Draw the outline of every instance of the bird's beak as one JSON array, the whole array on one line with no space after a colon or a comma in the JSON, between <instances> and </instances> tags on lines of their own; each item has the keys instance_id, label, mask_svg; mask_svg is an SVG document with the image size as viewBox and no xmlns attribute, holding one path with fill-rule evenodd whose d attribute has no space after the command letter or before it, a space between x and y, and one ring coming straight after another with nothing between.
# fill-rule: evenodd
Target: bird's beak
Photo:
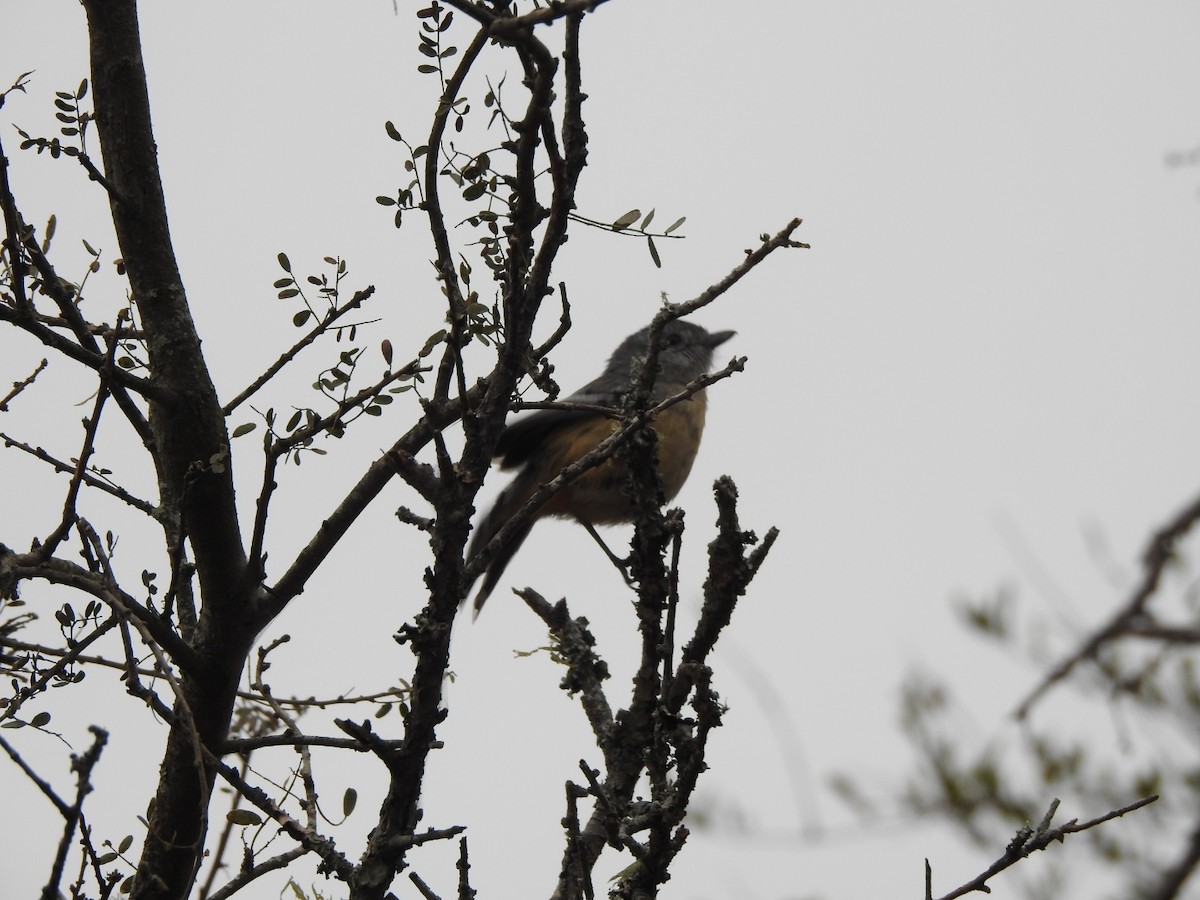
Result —
<instances>
[{"instance_id":1,"label":"bird's beak","mask_svg":"<svg viewBox=\"0 0 1200 900\"><path fill-rule=\"evenodd\" d=\"M731 338L736 335L736 331L730 330L726 330L708 334L707 344L710 348L714 348L722 344Z\"/></svg>"}]
</instances>

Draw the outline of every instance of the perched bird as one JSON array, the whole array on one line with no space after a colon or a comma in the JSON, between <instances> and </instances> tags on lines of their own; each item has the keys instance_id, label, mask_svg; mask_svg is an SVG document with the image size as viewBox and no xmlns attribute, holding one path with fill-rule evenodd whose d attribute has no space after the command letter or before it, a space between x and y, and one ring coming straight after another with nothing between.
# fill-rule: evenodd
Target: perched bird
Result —
<instances>
[{"instance_id":1,"label":"perched bird","mask_svg":"<svg viewBox=\"0 0 1200 900\"><path fill-rule=\"evenodd\" d=\"M552 480L567 466L581 458L621 426L617 419L589 411L541 410L515 421L502 432L494 452L502 469L520 470L477 525L469 547L468 560L477 554L542 485ZM537 512L491 559L473 604L476 616L537 519L546 516L572 517L588 527L633 521L633 507L626 493L627 469L612 456L553 495ZM676 319L665 326L660 336L659 369L650 400L654 404L680 392L685 386L710 370L714 349L734 335L733 331L710 332L692 323ZM659 465L668 502L684 485L697 453L705 421L706 397L703 390L661 412L652 423L658 435ZM602 375L562 401L620 410L631 388L639 364L649 353L650 327L628 336L613 353Z\"/></svg>"}]
</instances>

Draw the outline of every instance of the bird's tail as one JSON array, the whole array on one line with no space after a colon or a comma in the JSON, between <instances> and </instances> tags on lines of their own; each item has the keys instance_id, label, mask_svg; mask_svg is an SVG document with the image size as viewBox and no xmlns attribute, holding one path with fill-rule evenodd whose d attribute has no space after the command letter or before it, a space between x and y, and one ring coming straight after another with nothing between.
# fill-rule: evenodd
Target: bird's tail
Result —
<instances>
[{"instance_id":1,"label":"bird's tail","mask_svg":"<svg viewBox=\"0 0 1200 900\"><path fill-rule=\"evenodd\" d=\"M497 498L494 504L477 526L469 545L468 560L474 559L492 540L501 529L526 502L536 488L523 483L523 479L519 475ZM473 602L473 618L478 616L480 610L496 586L505 569L531 530L535 519L531 519L511 535L496 551L482 574L482 583Z\"/></svg>"}]
</instances>

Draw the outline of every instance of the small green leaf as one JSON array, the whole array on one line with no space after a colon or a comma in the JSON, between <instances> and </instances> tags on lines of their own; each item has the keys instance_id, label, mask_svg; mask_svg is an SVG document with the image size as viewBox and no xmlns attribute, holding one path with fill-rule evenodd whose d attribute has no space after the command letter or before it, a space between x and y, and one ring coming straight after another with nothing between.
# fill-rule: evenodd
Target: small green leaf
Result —
<instances>
[{"instance_id":1,"label":"small green leaf","mask_svg":"<svg viewBox=\"0 0 1200 900\"><path fill-rule=\"evenodd\" d=\"M612 228L618 231L623 230L631 225L641 217L641 212L637 209L633 209L620 217L612 223Z\"/></svg>"},{"instance_id":2,"label":"small green leaf","mask_svg":"<svg viewBox=\"0 0 1200 900\"><path fill-rule=\"evenodd\" d=\"M237 438L253 431L256 427L256 422L248 422L236 427L232 433L231 438Z\"/></svg>"},{"instance_id":3,"label":"small green leaf","mask_svg":"<svg viewBox=\"0 0 1200 900\"><path fill-rule=\"evenodd\" d=\"M385 128L386 132L391 139L398 142L402 142L403 138L393 123L390 120L385 122Z\"/></svg>"},{"instance_id":4,"label":"small green leaf","mask_svg":"<svg viewBox=\"0 0 1200 900\"><path fill-rule=\"evenodd\" d=\"M312 315L310 310L305 309L295 314L292 320L294 326L299 327L304 325Z\"/></svg>"},{"instance_id":5,"label":"small green leaf","mask_svg":"<svg viewBox=\"0 0 1200 900\"><path fill-rule=\"evenodd\" d=\"M280 252L277 257L279 264L284 271L291 273L292 270L290 261L286 253Z\"/></svg>"},{"instance_id":6,"label":"small green leaf","mask_svg":"<svg viewBox=\"0 0 1200 900\"><path fill-rule=\"evenodd\" d=\"M229 822L235 825L250 826L261 824L263 820L258 814L253 811L248 809L239 808L230 811L226 817Z\"/></svg>"},{"instance_id":7,"label":"small green leaf","mask_svg":"<svg viewBox=\"0 0 1200 900\"><path fill-rule=\"evenodd\" d=\"M397 205L397 201L393 198L381 195L375 197L377 204L384 206L393 206Z\"/></svg>"},{"instance_id":8,"label":"small green leaf","mask_svg":"<svg viewBox=\"0 0 1200 900\"><path fill-rule=\"evenodd\" d=\"M686 217L681 217L667 228L664 233L668 235L675 231L679 227L686 221Z\"/></svg>"},{"instance_id":9,"label":"small green leaf","mask_svg":"<svg viewBox=\"0 0 1200 900\"><path fill-rule=\"evenodd\" d=\"M280 291L277 295L279 299L289 299L299 295L300 293L299 289L292 287L294 288L287 288Z\"/></svg>"},{"instance_id":10,"label":"small green leaf","mask_svg":"<svg viewBox=\"0 0 1200 900\"><path fill-rule=\"evenodd\" d=\"M651 209L646 215L640 226L641 230L645 231L653 219L655 214L655 209Z\"/></svg>"},{"instance_id":11,"label":"small green leaf","mask_svg":"<svg viewBox=\"0 0 1200 900\"><path fill-rule=\"evenodd\" d=\"M347 788L343 797L343 815L348 816L354 811L357 801L357 791L353 788Z\"/></svg>"},{"instance_id":12,"label":"small green leaf","mask_svg":"<svg viewBox=\"0 0 1200 900\"><path fill-rule=\"evenodd\" d=\"M126 835L121 841L118 846L118 853L124 853L129 850L133 842L133 835Z\"/></svg>"},{"instance_id":13,"label":"small green leaf","mask_svg":"<svg viewBox=\"0 0 1200 900\"><path fill-rule=\"evenodd\" d=\"M435 347L445 339L447 332L445 329L441 329L429 337L421 351L419 353L419 357L424 357L429 355Z\"/></svg>"},{"instance_id":14,"label":"small green leaf","mask_svg":"<svg viewBox=\"0 0 1200 900\"><path fill-rule=\"evenodd\" d=\"M40 728L48 724L51 720L51 714L43 710L34 716L30 723L33 727Z\"/></svg>"},{"instance_id":15,"label":"small green leaf","mask_svg":"<svg viewBox=\"0 0 1200 900\"><path fill-rule=\"evenodd\" d=\"M652 236L647 235L648 247L652 260L657 268L662 268L662 264Z\"/></svg>"}]
</instances>

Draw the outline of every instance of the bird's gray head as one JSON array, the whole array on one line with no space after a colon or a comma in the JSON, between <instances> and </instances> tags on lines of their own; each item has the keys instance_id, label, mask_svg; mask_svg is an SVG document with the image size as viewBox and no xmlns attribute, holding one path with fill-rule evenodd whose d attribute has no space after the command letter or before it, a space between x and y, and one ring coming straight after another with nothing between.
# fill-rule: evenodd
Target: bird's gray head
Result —
<instances>
[{"instance_id":1,"label":"bird's gray head","mask_svg":"<svg viewBox=\"0 0 1200 900\"><path fill-rule=\"evenodd\" d=\"M734 335L734 331L709 332L699 325L681 320L672 320L662 329L659 341L659 374L655 384L661 386L681 387L708 372L712 363L714 349ZM646 327L626 338L613 353L606 368L606 374L627 379L632 377L635 366L647 357L650 345L650 328Z\"/></svg>"}]
</instances>

